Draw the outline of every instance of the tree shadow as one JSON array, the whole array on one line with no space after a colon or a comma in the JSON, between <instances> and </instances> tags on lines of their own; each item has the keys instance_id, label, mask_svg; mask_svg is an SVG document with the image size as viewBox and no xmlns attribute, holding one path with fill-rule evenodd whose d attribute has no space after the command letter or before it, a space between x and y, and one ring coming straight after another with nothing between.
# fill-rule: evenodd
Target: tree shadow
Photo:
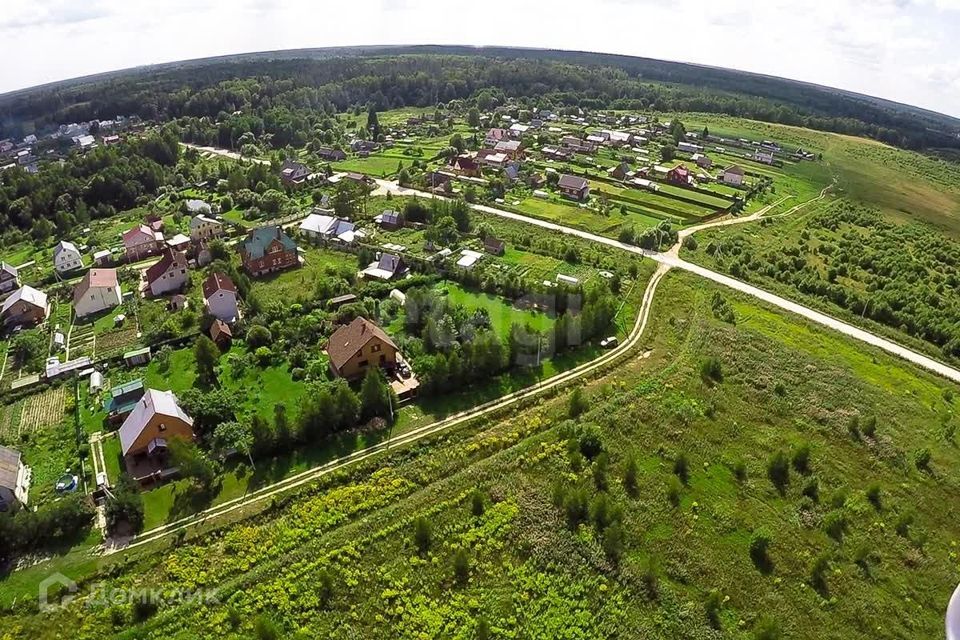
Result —
<instances>
[{"instance_id":1,"label":"tree shadow","mask_svg":"<svg viewBox=\"0 0 960 640\"><path fill-rule=\"evenodd\" d=\"M215 483L207 487L201 487L189 482L183 483L174 490L173 501L167 519L168 523L204 510L212 506L213 500L220 491L222 481L218 479Z\"/></svg>"}]
</instances>

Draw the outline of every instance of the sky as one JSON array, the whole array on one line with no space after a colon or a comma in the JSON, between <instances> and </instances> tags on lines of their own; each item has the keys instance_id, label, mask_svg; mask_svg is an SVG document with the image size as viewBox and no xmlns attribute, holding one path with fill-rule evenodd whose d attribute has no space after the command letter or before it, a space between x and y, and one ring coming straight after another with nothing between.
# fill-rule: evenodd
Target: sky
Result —
<instances>
[{"instance_id":1,"label":"sky","mask_svg":"<svg viewBox=\"0 0 960 640\"><path fill-rule=\"evenodd\" d=\"M0 39L7 54L0 70L0 93L57 80L141 65L244 52L311 47L387 44L448 44L540 47L625 54L733 68L823 84L907 103L960 117L960 58L955 50L960 33L960 0L580 0L547 0L484 0L480 2L425 0L123 0L0 0Z\"/></svg>"}]
</instances>

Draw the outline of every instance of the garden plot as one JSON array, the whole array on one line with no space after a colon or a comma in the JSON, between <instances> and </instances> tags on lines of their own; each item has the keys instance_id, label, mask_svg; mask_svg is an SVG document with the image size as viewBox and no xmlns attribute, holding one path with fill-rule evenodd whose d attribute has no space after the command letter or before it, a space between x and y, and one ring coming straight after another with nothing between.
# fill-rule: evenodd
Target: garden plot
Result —
<instances>
[{"instance_id":1,"label":"garden plot","mask_svg":"<svg viewBox=\"0 0 960 640\"><path fill-rule=\"evenodd\" d=\"M87 356L93 357L96 343L94 325L90 324L85 324L81 325L74 325L69 337L69 341L68 358L73 359L78 357Z\"/></svg>"},{"instance_id":2,"label":"garden plot","mask_svg":"<svg viewBox=\"0 0 960 640\"><path fill-rule=\"evenodd\" d=\"M121 329L109 331L96 337L96 355L100 358L107 358L118 353L124 352L137 345L137 329L133 324Z\"/></svg>"},{"instance_id":3,"label":"garden plot","mask_svg":"<svg viewBox=\"0 0 960 640\"><path fill-rule=\"evenodd\" d=\"M50 389L38 395L31 396L24 401L19 426L19 433L28 433L42 430L57 425L63 420L66 410L67 386L63 385L56 388Z\"/></svg>"},{"instance_id":4,"label":"garden plot","mask_svg":"<svg viewBox=\"0 0 960 640\"><path fill-rule=\"evenodd\" d=\"M20 426L23 404L21 401L14 404L0 407L0 442L13 443L19 439Z\"/></svg>"}]
</instances>

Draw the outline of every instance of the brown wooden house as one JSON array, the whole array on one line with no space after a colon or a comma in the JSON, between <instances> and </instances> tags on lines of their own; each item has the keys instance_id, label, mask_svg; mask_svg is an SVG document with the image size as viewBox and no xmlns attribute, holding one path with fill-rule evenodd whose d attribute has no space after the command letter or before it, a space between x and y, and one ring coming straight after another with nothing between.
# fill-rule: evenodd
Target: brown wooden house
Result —
<instances>
[{"instance_id":1,"label":"brown wooden house","mask_svg":"<svg viewBox=\"0 0 960 640\"><path fill-rule=\"evenodd\" d=\"M378 326L362 317L358 317L349 324L340 327L330 337L327 348L331 370L336 376L348 379L354 379L364 376L371 367L376 366L391 369L396 368L398 348L386 333Z\"/></svg>"}]
</instances>

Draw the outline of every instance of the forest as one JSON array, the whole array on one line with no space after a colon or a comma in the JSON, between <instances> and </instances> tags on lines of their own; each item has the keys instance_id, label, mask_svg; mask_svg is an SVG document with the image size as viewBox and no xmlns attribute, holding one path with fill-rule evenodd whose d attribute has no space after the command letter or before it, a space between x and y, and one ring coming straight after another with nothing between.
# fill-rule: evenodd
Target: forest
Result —
<instances>
[{"instance_id":1,"label":"forest","mask_svg":"<svg viewBox=\"0 0 960 640\"><path fill-rule=\"evenodd\" d=\"M545 108L589 108L710 112L867 137L910 149L960 148L957 120L893 103L791 81L738 72L647 59L566 52L415 47L389 50L338 50L335 55L323 50L281 52L270 56L241 56L154 68L148 72L134 72L16 92L0 98L0 137L19 136L34 131L43 132L61 123L134 114L151 121L188 116L222 119L239 111L262 118L267 129L304 128L306 114L318 111L332 113L371 103L378 109L433 105L454 100L474 100L482 110L511 97Z\"/></svg>"}]
</instances>

